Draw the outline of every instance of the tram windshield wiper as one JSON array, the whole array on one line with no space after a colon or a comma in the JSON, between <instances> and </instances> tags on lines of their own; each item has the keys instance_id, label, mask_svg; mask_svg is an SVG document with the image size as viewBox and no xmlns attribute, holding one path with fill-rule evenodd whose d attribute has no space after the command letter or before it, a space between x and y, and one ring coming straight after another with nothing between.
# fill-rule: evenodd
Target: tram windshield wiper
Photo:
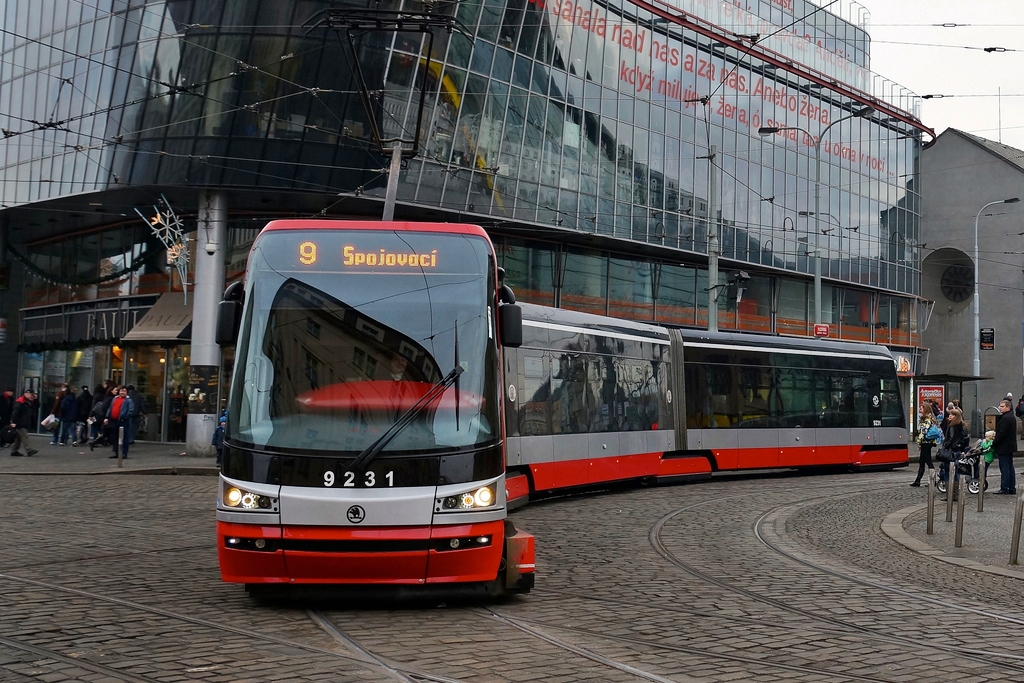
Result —
<instances>
[{"instance_id":1,"label":"tram windshield wiper","mask_svg":"<svg viewBox=\"0 0 1024 683\"><path fill-rule=\"evenodd\" d=\"M404 413L379 437L362 451L348 467L346 471L357 471L364 467L379 455L382 451L395 437L418 417L440 394L453 385L465 369L462 365L456 365L450 372L429 390L411 407Z\"/></svg>"}]
</instances>

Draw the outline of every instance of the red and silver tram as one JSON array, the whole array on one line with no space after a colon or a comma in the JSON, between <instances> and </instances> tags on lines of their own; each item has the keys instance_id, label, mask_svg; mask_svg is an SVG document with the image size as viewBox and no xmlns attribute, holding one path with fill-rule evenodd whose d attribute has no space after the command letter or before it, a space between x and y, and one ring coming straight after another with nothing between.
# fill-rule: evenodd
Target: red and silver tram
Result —
<instances>
[{"instance_id":1,"label":"red and silver tram","mask_svg":"<svg viewBox=\"0 0 1024 683\"><path fill-rule=\"evenodd\" d=\"M821 340L667 328L522 303L523 345L504 354L508 501L514 505L537 493L622 479L687 480L706 478L716 471L834 466L869 468L907 466L908 458L907 431L893 358L886 347Z\"/></svg>"},{"instance_id":2,"label":"red and silver tram","mask_svg":"<svg viewBox=\"0 0 1024 683\"><path fill-rule=\"evenodd\" d=\"M717 471L825 466L896 467L908 464L907 431L891 354L883 346L675 329L523 304L500 281L492 246L483 229L470 225L292 220L270 222L253 243L245 282L228 287L218 320L218 342L237 344L218 503L218 553L223 580L249 584L481 584L492 592L529 590L534 580L534 539L506 520L507 509L549 492L622 480L682 481L705 478Z\"/></svg>"},{"instance_id":3,"label":"red and silver tram","mask_svg":"<svg viewBox=\"0 0 1024 683\"><path fill-rule=\"evenodd\" d=\"M522 325L510 291L500 285L493 248L483 229L467 225L292 220L270 222L252 245L245 282L228 288L218 316L218 343L237 341L217 510L218 556L223 580L248 584L481 584L493 592L529 590L534 581L533 539L506 521L500 373L501 345L514 345Z\"/></svg>"}]
</instances>

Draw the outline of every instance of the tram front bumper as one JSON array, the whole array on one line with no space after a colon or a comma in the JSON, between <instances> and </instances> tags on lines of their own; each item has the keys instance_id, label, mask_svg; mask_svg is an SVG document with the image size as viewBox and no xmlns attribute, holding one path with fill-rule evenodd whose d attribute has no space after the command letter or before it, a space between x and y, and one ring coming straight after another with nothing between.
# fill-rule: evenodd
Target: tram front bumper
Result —
<instances>
[{"instance_id":1,"label":"tram front bumper","mask_svg":"<svg viewBox=\"0 0 1024 683\"><path fill-rule=\"evenodd\" d=\"M218 522L218 556L223 581L253 584L409 584L486 582L497 578L502 558L504 521L471 524L406 527L374 527L362 528L319 526L265 526Z\"/></svg>"}]
</instances>

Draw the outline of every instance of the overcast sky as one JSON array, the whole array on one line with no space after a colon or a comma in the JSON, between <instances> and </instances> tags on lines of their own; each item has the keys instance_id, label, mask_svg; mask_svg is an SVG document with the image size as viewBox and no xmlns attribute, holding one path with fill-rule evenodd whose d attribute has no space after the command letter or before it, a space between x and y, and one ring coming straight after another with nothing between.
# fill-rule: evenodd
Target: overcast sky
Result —
<instances>
[{"instance_id":1,"label":"overcast sky","mask_svg":"<svg viewBox=\"0 0 1024 683\"><path fill-rule=\"evenodd\" d=\"M922 122L939 134L947 127L956 128L1024 150L1024 0L858 0L870 13L869 31L872 38L871 70L907 88L920 96L932 94L948 96L922 101ZM1005 48L1007 52L984 52L987 47ZM933 26L946 23L963 24L967 26L947 27ZM817 0L823 5L829 0Z\"/></svg>"}]
</instances>

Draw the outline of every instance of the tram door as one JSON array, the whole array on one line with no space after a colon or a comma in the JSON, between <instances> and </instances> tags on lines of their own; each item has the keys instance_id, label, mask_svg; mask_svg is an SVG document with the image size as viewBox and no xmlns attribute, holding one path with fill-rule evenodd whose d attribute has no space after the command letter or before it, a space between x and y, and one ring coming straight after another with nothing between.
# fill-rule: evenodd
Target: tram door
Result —
<instances>
[{"instance_id":1,"label":"tram door","mask_svg":"<svg viewBox=\"0 0 1024 683\"><path fill-rule=\"evenodd\" d=\"M553 457L552 413L559 405L552 395L552 365L550 355L541 350L522 347L518 349L505 349L506 467L511 468L526 466L531 472L536 490L551 488Z\"/></svg>"},{"instance_id":2,"label":"tram door","mask_svg":"<svg viewBox=\"0 0 1024 683\"><path fill-rule=\"evenodd\" d=\"M774 370L774 378L776 393L774 397L775 417L779 442L779 467L789 467L814 465L823 461L818 452L818 427L824 396L817 395L816 375L804 357L787 355Z\"/></svg>"}]
</instances>

